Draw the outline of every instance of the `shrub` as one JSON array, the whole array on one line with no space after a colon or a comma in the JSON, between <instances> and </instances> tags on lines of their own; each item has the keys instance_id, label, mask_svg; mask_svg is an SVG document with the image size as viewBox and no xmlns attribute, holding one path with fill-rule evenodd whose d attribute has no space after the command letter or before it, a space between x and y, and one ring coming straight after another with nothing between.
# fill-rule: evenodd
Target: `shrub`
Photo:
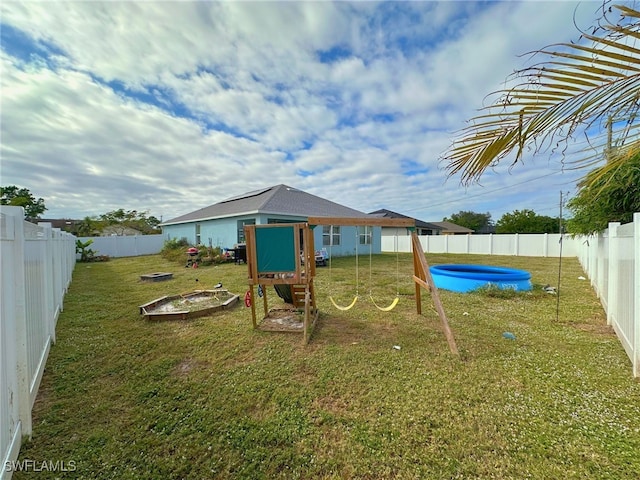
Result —
<instances>
[{"instance_id":1,"label":"shrub","mask_svg":"<svg viewBox=\"0 0 640 480\"><path fill-rule=\"evenodd\" d=\"M170 239L165 241L162 249L160 253L162 257L170 261L175 262L184 262L186 249L190 246L186 239L182 238L183 239Z\"/></svg>"}]
</instances>

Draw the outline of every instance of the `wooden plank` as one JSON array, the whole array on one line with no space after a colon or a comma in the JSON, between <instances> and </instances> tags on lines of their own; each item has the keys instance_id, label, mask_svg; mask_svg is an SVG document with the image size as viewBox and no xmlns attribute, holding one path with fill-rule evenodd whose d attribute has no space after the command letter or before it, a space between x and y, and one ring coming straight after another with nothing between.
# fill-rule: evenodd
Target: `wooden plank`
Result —
<instances>
[{"instance_id":1,"label":"wooden plank","mask_svg":"<svg viewBox=\"0 0 640 480\"><path fill-rule=\"evenodd\" d=\"M451 352L456 355L459 355L455 339L449 325L444 309L443 305L439 296L438 290L433 281L426 258L418 237L413 231L412 233L412 239L414 259L418 260L419 269L418 273L420 277L424 277L425 282L430 286L430 290L433 302L442 322L444 332L448 342Z\"/></svg>"},{"instance_id":2,"label":"wooden plank","mask_svg":"<svg viewBox=\"0 0 640 480\"><path fill-rule=\"evenodd\" d=\"M348 226L369 226L392 227L415 227L415 220L413 219L372 217L370 218L360 217L308 217L308 223L311 225L325 225Z\"/></svg>"},{"instance_id":3,"label":"wooden plank","mask_svg":"<svg viewBox=\"0 0 640 480\"><path fill-rule=\"evenodd\" d=\"M249 287L250 287L249 293L250 291L250 298L252 317L253 328L256 329L257 327L256 311L254 297L254 285L250 283Z\"/></svg>"},{"instance_id":4,"label":"wooden plank","mask_svg":"<svg viewBox=\"0 0 640 480\"><path fill-rule=\"evenodd\" d=\"M431 289L430 285L425 281L414 275L413 278L414 282L415 282L424 288L428 291L432 290Z\"/></svg>"}]
</instances>

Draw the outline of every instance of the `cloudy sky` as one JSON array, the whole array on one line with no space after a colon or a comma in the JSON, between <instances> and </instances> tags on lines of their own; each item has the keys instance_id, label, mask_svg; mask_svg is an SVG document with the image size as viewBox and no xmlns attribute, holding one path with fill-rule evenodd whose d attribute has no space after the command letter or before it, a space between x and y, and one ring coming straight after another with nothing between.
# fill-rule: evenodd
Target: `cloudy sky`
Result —
<instances>
[{"instance_id":1,"label":"cloudy sky","mask_svg":"<svg viewBox=\"0 0 640 480\"><path fill-rule=\"evenodd\" d=\"M462 210L490 213L495 222L506 212L528 208L542 215L557 216L560 191L575 193L575 182L585 172L563 171L562 162L548 154L526 157L524 165L487 172L479 184L463 188L458 177L447 178L441 158L456 134L513 71L532 63L525 53L558 42L578 40L578 27L592 26L601 2L536 1L345 2L163 2L146 1L50 3L5 0L1 5L1 184L25 187L46 201L46 218L81 218L119 209L144 211L165 221L241 193L283 183L364 212L385 208L431 222Z\"/></svg>"}]
</instances>

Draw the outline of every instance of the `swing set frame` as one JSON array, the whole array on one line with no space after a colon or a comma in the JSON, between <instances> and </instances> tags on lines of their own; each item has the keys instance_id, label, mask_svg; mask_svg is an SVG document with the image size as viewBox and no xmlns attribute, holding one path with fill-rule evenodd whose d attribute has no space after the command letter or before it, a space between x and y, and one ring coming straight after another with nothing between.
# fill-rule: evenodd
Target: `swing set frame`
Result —
<instances>
[{"instance_id":1,"label":"swing set frame","mask_svg":"<svg viewBox=\"0 0 640 480\"><path fill-rule=\"evenodd\" d=\"M245 231L249 290L248 295L252 313L253 327L268 330L257 321L255 302L255 285L261 286L265 320L269 313L266 285L290 284L295 303L304 310L303 329L303 341L306 345L310 339L319 314L316 304L314 287L315 269L315 253L313 229L317 226L354 226L405 227L411 231L411 236L414 270L413 279L415 287L415 298L417 315L422 315L422 289L426 289L431 295L432 301L440 318L443 330L451 352L455 355L459 355L455 339L451 330L436 286L431 275L423 249L415 230L415 220L403 218L399 219L360 217L308 217L307 223L297 223L254 225L245 225Z\"/></svg>"}]
</instances>

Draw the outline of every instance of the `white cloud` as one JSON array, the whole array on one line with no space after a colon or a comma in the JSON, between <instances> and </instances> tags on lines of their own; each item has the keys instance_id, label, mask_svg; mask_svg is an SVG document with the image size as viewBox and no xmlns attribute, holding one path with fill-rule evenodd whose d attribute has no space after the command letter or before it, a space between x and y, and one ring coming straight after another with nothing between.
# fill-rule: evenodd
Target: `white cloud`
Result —
<instances>
[{"instance_id":1,"label":"white cloud","mask_svg":"<svg viewBox=\"0 0 640 480\"><path fill-rule=\"evenodd\" d=\"M74 217L100 214L116 208L144 210L167 219L256 188L284 183L363 211L385 208L435 221L458 210L495 210L494 219L515 205L543 202L543 194L555 199L557 192L540 188L549 182L534 180L558 167L544 159L513 170L511 175L487 173L483 187L460 188L455 178L447 182L439 158L465 120L476 114L486 94L500 87L506 76L525 62L515 56L550 43L578 37L572 23L574 4L567 2L430 2L279 2L75 2L69 3L3 2L2 22L40 44L40 59L24 58L3 43L2 61L2 184L20 184L44 199L51 215ZM517 193L503 189L495 203L473 193L521 183ZM594 1L578 9L579 19L592 18Z\"/></svg>"}]
</instances>

